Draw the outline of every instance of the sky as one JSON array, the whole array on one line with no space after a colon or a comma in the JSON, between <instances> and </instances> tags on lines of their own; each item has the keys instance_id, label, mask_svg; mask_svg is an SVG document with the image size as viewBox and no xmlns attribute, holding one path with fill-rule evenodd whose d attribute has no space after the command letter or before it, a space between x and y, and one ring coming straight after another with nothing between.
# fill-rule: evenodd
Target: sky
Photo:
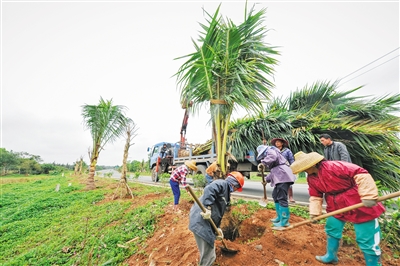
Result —
<instances>
[{"instance_id":1,"label":"sky","mask_svg":"<svg viewBox=\"0 0 400 266\"><path fill-rule=\"evenodd\" d=\"M81 114L83 104L96 105L101 98L127 107L126 115L136 123L138 130L127 160L147 160L147 148L159 142L177 142L180 138L180 129L184 113L179 101L180 92L174 75L185 61L174 59L194 52L192 39L197 40L201 29L199 23L207 23L203 9L212 14L221 2L221 14L238 24L243 22L245 1L44 1L1 1L1 131L0 146L9 151L24 152L40 156L45 163L72 164L82 157L89 164L88 150L92 145L90 131L85 128ZM352 95L376 97L399 93L399 1L248 1L251 7L254 3L257 11L266 7L265 27L269 30L264 41L280 50L279 65L275 67L273 96L287 97L291 92L318 81L334 81L340 79L339 90L348 90L363 85L364 87ZM190 115L186 136L190 144L203 143L210 139L209 113L205 109ZM107 144L99 156L98 165L122 165L125 138L121 138L112 143ZM240 118L247 114L245 110L234 113L234 118Z\"/></svg>"}]
</instances>

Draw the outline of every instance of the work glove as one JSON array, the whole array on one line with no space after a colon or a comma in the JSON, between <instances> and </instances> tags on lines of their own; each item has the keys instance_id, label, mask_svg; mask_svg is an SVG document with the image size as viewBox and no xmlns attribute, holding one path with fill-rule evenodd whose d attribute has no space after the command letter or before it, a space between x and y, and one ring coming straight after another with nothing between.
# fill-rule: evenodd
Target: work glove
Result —
<instances>
[{"instance_id":1,"label":"work glove","mask_svg":"<svg viewBox=\"0 0 400 266\"><path fill-rule=\"evenodd\" d=\"M203 219L208 220L212 219L211 218L211 210L207 209L206 210L205 214L204 212L200 212L200 213L203 218Z\"/></svg>"},{"instance_id":2,"label":"work glove","mask_svg":"<svg viewBox=\"0 0 400 266\"><path fill-rule=\"evenodd\" d=\"M371 207L376 206L377 202L376 200L370 199L362 199L362 203L363 203L365 207Z\"/></svg>"},{"instance_id":3,"label":"work glove","mask_svg":"<svg viewBox=\"0 0 400 266\"><path fill-rule=\"evenodd\" d=\"M261 162L258 166L258 171L260 172L265 170L265 167Z\"/></svg>"},{"instance_id":4,"label":"work glove","mask_svg":"<svg viewBox=\"0 0 400 266\"><path fill-rule=\"evenodd\" d=\"M217 230L217 234L216 239L219 240L223 240L224 237L223 232L221 228L218 228Z\"/></svg>"},{"instance_id":5,"label":"work glove","mask_svg":"<svg viewBox=\"0 0 400 266\"><path fill-rule=\"evenodd\" d=\"M310 214L310 219L312 220L314 221L311 222L315 224L318 223L318 220L313 220L315 217L316 219L317 215L314 215Z\"/></svg>"}]
</instances>

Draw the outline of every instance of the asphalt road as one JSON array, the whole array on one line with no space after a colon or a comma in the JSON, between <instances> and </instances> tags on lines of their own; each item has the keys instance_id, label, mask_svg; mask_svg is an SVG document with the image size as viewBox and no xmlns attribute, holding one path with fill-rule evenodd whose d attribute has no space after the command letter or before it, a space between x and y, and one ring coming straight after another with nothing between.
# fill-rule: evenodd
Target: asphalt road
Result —
<instances>
[{"instance_id":1,"label":"asphalt road","mask_svg":"<svg viewBox=\"0 0 400 266\"><path fill-rule=\"evenodd\" d=\"M235 192L231 194L239 197L244 197L248 198L259 199L263 198L264 194L263 190L263 186L260 181L252 181L246 179L244 187L242 192ZM308 184L293 184L293 190L294 198L297 204L308 205L309 203ZM101 176L105 173L111 173L113 178L120 178L121 174L115 170L104 170L98 171L96 175ZM137 181L145 183L154 183L149 176L139 176ZM267 196L268 200L272 201L272 192L273 188L267 183L266 188ZM192 180L188 177L188 183L192 185Z\"/></svg>"}]
</instances>

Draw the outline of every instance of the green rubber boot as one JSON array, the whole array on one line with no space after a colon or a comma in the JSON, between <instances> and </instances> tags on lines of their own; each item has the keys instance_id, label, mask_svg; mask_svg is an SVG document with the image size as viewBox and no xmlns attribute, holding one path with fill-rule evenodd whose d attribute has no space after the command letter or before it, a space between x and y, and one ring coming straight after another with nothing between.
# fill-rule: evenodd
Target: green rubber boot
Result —
<instances>
[{"instance_id":1,"label":"green rubber boot","mask_svg":"<svg viewBox=\"0 0 400 266\"><path fill-rule=\"evenodd\" d=\"M321 262L325 264L336 264L338 263L338 259L337 254L339 246L340 239L335 238L328 235L327 238L327 245L326 250L327 248L327 253L323 256L316 256L316 259Z\"/></svg>"},{"instance_id":2,"label":"green rubber boot","mask_svg":"<svg viewBox=\"0 0 400 266\"><path fill-rule=\"evenodd\" d=\"M280 210L280 206L279 203L275 203L275 207L277 216L276 218L270 219L271 222L276 223L280 222L281 216Z\"/></svg>"},{"instance_id":3,"label":"green rubber boot","mask_svg":"<svg viewBox=\"0 0 400 266\"><path fill-rule=\"evenodd\" d=\"M364 253L364 257L366 262L366 266L381 266L380 257L381 256L373 255L372 255Z\"/></svg>"},{"instance_id":4,"label":"green rubber boot","mask_svg":"<svg viewBox=\"0 0 400 266\"><path fill-rule=\"evenodd\" d=\"M280 221L276 223L274 223L274 226L275 228L284 227L290 226L289 222L290 214L289 209L288 207L284 207L280 206Z\"/></svg>"}]
</instances>

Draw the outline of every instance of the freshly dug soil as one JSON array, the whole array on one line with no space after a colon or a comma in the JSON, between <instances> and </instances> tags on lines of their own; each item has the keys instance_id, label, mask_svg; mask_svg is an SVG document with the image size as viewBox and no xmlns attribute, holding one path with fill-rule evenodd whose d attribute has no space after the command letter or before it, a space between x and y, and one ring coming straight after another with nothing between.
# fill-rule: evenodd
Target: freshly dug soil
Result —
<instances>
[{"instance_id":1,"label":"freshly dug soil","mask_svg":"<svg viewBox=\"0 0 400 266\"><path fill-rule=\"evenodd\" d=\"M223 254L220 247L223 244L219 241L215 241L217 257L214 265L227 266L237 266L266 265L277 266L286 265L290 266L299 265L325 265L315 260L315 255L324 255L326 248L326 238L323 224L308 224L285 231L271 231L272 223L268 220L275 216L275 210L263 209L256 212L248 218L239 223L234 213L248 214L248 212L243 205L232 206L231 211L225 213L221 227L224 232L225 237L233 240L224 240L229 249L235 249L240 251L235 255ZM130 265L146 266L175 265L196 266L200 256L192 232L188 229L190 209L194 201L180 200L180 212L174 214L171 204L165 214L159 218L156 231L152 238L148 239L142 250L130 257L126 262ZM360 266L365 265L363 255L354 240L355 239L353 230L348 230L345 234L347 239L354 239L341 245L338 255L339 259L339 265L345 265ZM382 245L382 261L384 266L391 266L400 265L400 259L393 258L391 250ZM292 214L290 218L290 223L295 223L305 220ZM151 196L146 199L151 201Z\"/></svg>"}]
</instances>

